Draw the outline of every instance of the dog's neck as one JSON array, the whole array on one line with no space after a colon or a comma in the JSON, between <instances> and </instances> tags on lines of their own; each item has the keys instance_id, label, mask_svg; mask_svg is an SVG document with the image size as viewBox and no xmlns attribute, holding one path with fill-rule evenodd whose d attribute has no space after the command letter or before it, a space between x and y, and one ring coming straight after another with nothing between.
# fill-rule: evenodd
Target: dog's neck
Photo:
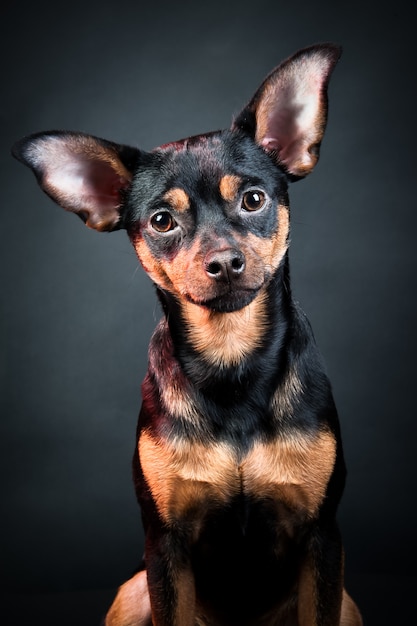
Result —
<instances>
[{"instance_id":1,"label":"dog's neck","mask_svg":"<svg viewBox=\"0 0 417 626\"><path fill-rule=\"evenodd\" d=\"M217 368L236 367L256 349L262 346L269 328L269 318L267 308L267 295L264 290L246 307L235 312L225 313L214 312L191 303L184 303L181 308L184 319L187 338L192 347L212 365Z\"/></svg>"}]
</instances>

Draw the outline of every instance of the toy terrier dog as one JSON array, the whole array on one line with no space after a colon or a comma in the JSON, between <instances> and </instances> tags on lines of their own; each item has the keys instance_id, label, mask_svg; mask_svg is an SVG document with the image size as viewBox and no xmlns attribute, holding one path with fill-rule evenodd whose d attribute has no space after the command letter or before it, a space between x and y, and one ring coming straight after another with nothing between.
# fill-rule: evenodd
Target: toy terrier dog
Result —
<instances>
[{"instance_id":1,"label":"toy terrier dog","mask_svg":"<svg viewBox=\"0 0 417 626\"><path fill-rule=\"evenodd\" d=\"M291 297L288 257L289 235L288 184L310 174L317 162L327 119L327 88L330 75L340 55L340 47L325 43L300 50L272 71L228 130L208 133L169 143L148 152L81 133L57 131L32 135L15 144L14 156L32 168L43 190L65 209L78 215L90 227L100 231L126 230L142 266L154 282L164 314L150 341L148 371L142 386L142 400L134 459L134 480L145 532L144 566L120 588L104 622L108 626L359 626L363 624L357 607L343 588L343 547L335 517L346 479L338 418L330 386L307 319Z\"/></svg>"}]
</instances>

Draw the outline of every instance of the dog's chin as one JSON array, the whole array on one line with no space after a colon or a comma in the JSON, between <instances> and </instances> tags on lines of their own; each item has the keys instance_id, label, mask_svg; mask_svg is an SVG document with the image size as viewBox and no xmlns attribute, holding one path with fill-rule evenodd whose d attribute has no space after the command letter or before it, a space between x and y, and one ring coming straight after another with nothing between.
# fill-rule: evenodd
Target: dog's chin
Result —
<instances>
[{"instance_id":1,"label":"dog's chin","mask_svg":"<svg viewBox=\"0 0 417 626\"><path fill-rule=\"evenodd\" d=\"M254 290L242 290L230 292L205 301L197 301L190 297L189 300L195 304L211 311L218 313L230 313L238 311L249 305L255 298L260 289L256 289Z\"/></svg>"}]
</instances>

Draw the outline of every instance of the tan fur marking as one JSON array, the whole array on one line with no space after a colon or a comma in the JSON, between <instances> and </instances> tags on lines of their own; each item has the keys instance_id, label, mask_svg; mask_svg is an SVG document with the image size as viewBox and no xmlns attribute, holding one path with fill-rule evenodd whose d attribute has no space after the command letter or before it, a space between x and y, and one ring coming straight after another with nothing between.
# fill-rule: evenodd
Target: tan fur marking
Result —
<instances>
[{"instance_id":1,"label":"tan fur marking","mask_svg":"<svg viewBox=\"0 0 417 626\"><path fill-rule=\"evenodd\" d=\"M236 199L242 180L239 176L231 175L224 175L220 181L219 189L222 196L224 200L230 202Z\"/></svg>"},{"instance_id":2,"label":"tan fur marking","mask_svg":"<svg viewBox=\"0 0 417 626\"><path fill-rule=\"evenodd\" d=\"M272 240L272 250L271 263L272 267L277 268L284 256L289 246L289 232L290 228L289 209L283 205L279 205L278 209L279 221L279 227L275 236Z\"/></svg>"},{"instance_id":3,"label":"tan fur marking","mask_svg":"<svg viewBox=\"0 0 417 626\"><path fill-rule=\"evenodd\" d=\"M146 571L141 571L136 574L119 588L117 595L107 614L105 622L105 626L152 626L150 602L147 582Z\"/></svg>"},{"instance_id":4,"label":"tan fur marking","mask_svg":"<svg viewBox=\"0 0 417 626\"><path fill-rule=\"evenodd\" d=\"M197 515L203 515L206 509L201 503L211 500L225 502L230 496L239 491L240 485L240 480L236 463L232 451L225 443L214 443L206 445L180 440L175 441L171 444L156 439L145 430L139 440L139 453L145 477L158 508L160 514L167 523L171 523L191 506L193 510L198 511ZM198 532L198 516L196 521L196 532Z\"/></svg>"},{"instance_id":5,"label":"tan fur marking","mask_svg":"<svg viewBox=\"0 0 417 626\"><path fill-rule=\"evenodd\" d=\"M189 337L195 349L203 354L208 361L218 366L225 366L236 365L254 350L261 345L268 327L267 323L266 296L262 293L256 297L254 301L241 310L227 314L216 313L191 303L183 303L183 311L188 328Z\"/></svg>"},{"instance_id":6,"label":"tan fur marking","mask_svg":"<svg viewBox=\"0 0 417 626\"><path fill-rule=\"evenodd\" d=\"M308 562L303 565L299 579L298 602L298 620L299 626L317 626L317 595L316 582L317 572L315 572L312 564Z\"/></svg>"},{"instance_id":7,"label":"tan fur marking","mask_svg":"<svg viewBox=\"0 0 417 626\"><path fill-rule=\"evenodd\" d=\"M242 465L244 484L244 489L254 493L260 493L283 499L290 508L303 509L311 516L315 515L325 495L327 484L332 472L336 456L336 446L334 437L330 431L324 431L312 437L300 434L266 443L256 443L245 459Z\"/></svg>"},{"instance_id":8,"label":"tan fur marking","mask_svg":"<svg viewBox=\"0 0 417 626\"><path fill-rule=\"evenodd\" d=\"M311 562L306 562L303 567L300 576L299 583L298 614L299 626L317 626L317 580L319 575ZM362 617L355 603L343 588L339 626L363 626ZM343 564L342 566L341 576L343 579Z\"/></svg>"},{"instance_id":9,"label":"tan fur marking","mask_svg":"<svg viewBox=\"0 0 417 626\"><path fill-rule=\"evenodd\" d=\"M284 419L292 415L295 407L298 403L303 393L303 388L302 383L295 369L291 369L280 386L276 390L270 405L275 416L280 420Z\"/></svg>"},{"instance_id":10,"label":"tan fur marking","mask_svg":"<svg viewBox=\"0 0 417 626\"><path fill-rule=\"evenodd\" d=\"M195 608L196 598L194 578L191 570L187 569L179 572L177 576L176 585L177 595L176 618L175 623L182 626L195 626Z\"/></svg>"},{"instance_id":11,"label":"tan fur marking","mask_svg":"<svg viewBox=\"0 0 417 626\"><path fill-rule=\"evenodd\" d=\"M137 235L132 241L138 257L147 273L159 286L176 295L183 296L187 293L187 288L188 284L187 279L189 266L193 261L199 249L200 242L197 238L190 250L181 249L172 261L163 260L159 261L155 259L148 247L145 240L141 235Z\"/></svg>"},{"instance_id":12,"label":"tan fur marking","mask_svg":"<svg viewBox=\"0 0 417 626\"><path fill-rule=\"evenodd\" d=\"M143 237L141 236L137 236L132 240L138 257L145 270L152 280L153 280L161 287L169 291L173 292L173 286L167 275L163 270L160 263L158 263L150 251Z\"/></svg>"},{"instance_id":13,"label":"tan fur marking","mask_svg":"<svg viewBox=\"0 0 417 626\"><path fill-rule=\"evenodd\" d=\"M190 200L188 195L183 189L179 188L173 188L166 193L162 198L171 205L176 211L180 212L184 212L190 208Z\"/></svg>"},{"instance_id":14,"label":"tan fur marking","mask_svg":"<svg viewBox=\"0 0 417 626\"><path fill-rule=\"evenodd\" d=\"M160 391L162 401L168 413L174 417L183 418L195 424L200 418L200 414L195 404L187 393L172 380L168 386L164 386Z\"/></svg>"},{"instance_id":15,"label":"tan fur marking","mask_svg":"<svg viewBox=\"0 0 417 626\"><path fill-rule=\"evenodd\" d=\"M157 384L159 397L165 409L166 414L178 418L183 418L195 424L200 418L200 413L192 395L189 381L174 354L174 350L167 319L163 317L160 321L152 336L149 349L149 373L155 373L159 380ZM154 383L150 382L151 386L154 389ZM146 385L149 381L147 375L146 380Z\"/></svg>"},{"instance_id":16,"label":"tan fur marking","mask_svg":"<svg viewBox=\"0 0 417 626\"><path fill-rule=\"evenodd\" d=\"M225 502L233 495L238 493L242 486L246 493L260 494L283 501L291 508L304 509L309 515L314 516L325 495L326 487L334 465L336 450L334 435L326 431L310 438L299 434L289 438L268 443L257 442L239 465L232 449L226 443L197 444L182 439L170 443L159 441L145 430L139 440L139 453L145 477L162 516L167 522L171 522L190 507L197 509L200 503L213 499L219 502Z\"/></svg>"},{"instance_id":17,"label":"tan fur marking","mask_svg":"<svg viewBox=\"0 0 417 626\"><path fill-rule=\"evenodd\" d=\"M289 237L290 223L288 206L283 205L277 205L279 223L277 231L270 239L263 239L249 233L244 239L245 244L248 249L252 249L262 260L266 269L273 272L278 268L289 246Z\"/></svg>"},{"instance_id":18,"label":"tan fur marking","mask_svg":"<svg viewBox=\"0 0 417 626\"><path fill-rule=\"evenodd\" d=\"M363 621L360 613L358 608L355 603L345 590L343 590L343 596L340 626L363 626Z\"/></svg>"}]
</instances>

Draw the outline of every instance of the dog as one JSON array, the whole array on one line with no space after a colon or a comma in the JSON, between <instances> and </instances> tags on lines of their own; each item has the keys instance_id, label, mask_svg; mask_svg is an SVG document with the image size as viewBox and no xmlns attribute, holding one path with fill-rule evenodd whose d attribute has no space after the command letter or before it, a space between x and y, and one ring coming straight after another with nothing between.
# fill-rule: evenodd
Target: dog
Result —
<instances>
[{"instance_id":1,"label":"dog","mask_svg":"<svg viewBox=\"0 0 417 626\"><path fill-rule=\"evenodd\" d=\"M148 370L143 385L134 461L134 481L143 520L145 547L143 566L119 590L105 618L105 626L357 626L363 623L357 606L343 588L343 546L335 517L345 484L345 468L339 423L330 385L308 321L291 296L288 255L290 225L288 185L310 174L316 164L327 121L328 81L341 53L340 46L323 42L298 51L269 74L228 130L216 131L165 144L149 152L82 133L56 131L36 133L14 145L13 155L33 170L42 189L61 207L78 215L90 227L102 232L125 229L142 265L154 283L164 315L150 340Z\"/></svg>"}]
</instances>

